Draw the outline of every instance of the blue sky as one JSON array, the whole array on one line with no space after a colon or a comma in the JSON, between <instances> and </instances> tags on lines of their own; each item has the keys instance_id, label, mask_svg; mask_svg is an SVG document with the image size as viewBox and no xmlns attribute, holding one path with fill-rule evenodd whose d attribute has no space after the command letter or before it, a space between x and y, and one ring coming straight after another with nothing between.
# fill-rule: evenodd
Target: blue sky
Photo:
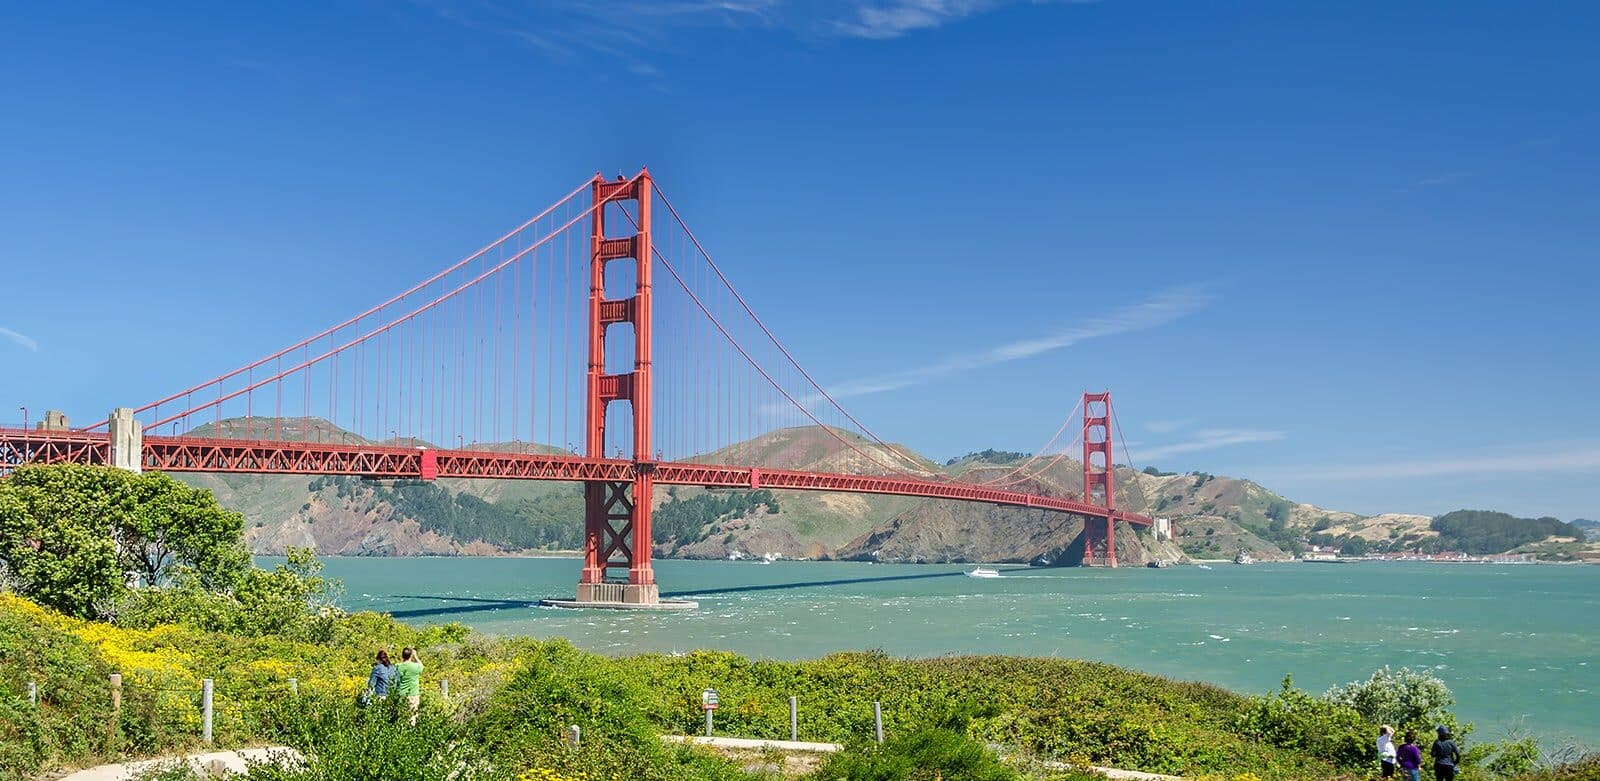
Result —
<instances>
[{"instance_id":1,"label":"blue sky","mask_svg":"<svg viewBox=\"0 0 1600 781\"><path fill-rule=\"evenodd\" d=\"M1083 389L1112 388L1135 464L1251 477L1296 499L1361 512L1497 508L1521 514L1600 517L1600 419L1596 399L1600 229L1599 11L1590 3L1381 3L1005 2L1001 0L614 0L608 3L430 0L302 3L9 4L0 7L0 265L0 421L59 407L81 421L154 398L289 343L406 287L538 210L590 174L650 167L755 307L815 375L878 433L939 458L986 447L1030 450L1042 444Z\"/></svg>"}]
</instances>

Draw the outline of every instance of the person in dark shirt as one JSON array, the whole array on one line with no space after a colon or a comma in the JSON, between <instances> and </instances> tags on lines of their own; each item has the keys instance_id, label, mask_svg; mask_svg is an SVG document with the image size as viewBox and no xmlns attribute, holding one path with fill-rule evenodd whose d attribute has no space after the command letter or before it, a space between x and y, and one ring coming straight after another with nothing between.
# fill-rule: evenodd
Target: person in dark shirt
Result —
<instances>
[{"instance_id":1,"label":"person in dark shirt","mask_svg":"<svg viewBox=\"0 0 1600 781\"><path fill-rule=\"evenodd\" d=\"M1419 781L1422 758L1421 751L1416 742L1417 737L1414 730L1408 730L1405 735L1405 743L1399 747L1397 754L1398 763L1405 781Z\"/></svg>"},{"instance_id":2,"label":"person in dark shirt","mask_svg":"<svg viewBox=\"0 0 1600 781\"><path fill-rule=\"evenodd\" d=\"M1434 774L1437 781L1455 781L1457 767L1460 762L1460 752L1447 727L1441 725L1437 727L1437 739L1432 745L1430 751L1434 765Z\"/></svg>"}]
</instances>

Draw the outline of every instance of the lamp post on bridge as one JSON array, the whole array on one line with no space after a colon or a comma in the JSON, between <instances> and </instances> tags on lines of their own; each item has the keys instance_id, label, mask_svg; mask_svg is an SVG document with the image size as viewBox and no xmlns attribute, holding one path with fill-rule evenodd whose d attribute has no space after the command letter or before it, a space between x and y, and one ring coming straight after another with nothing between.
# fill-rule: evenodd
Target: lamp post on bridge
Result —
<instances>
[{"instance_id":1,"label":"lamp post on bridge","mask_svg":"<svg viewBox=\"0 0 1600 781\"><path fill-rule=\"evenodd\" d=\"M25 431L28 430L29 425L28 408L24 405L19 405L19 408L22 413L22 426Z\"/></svg>"}]
</instances>

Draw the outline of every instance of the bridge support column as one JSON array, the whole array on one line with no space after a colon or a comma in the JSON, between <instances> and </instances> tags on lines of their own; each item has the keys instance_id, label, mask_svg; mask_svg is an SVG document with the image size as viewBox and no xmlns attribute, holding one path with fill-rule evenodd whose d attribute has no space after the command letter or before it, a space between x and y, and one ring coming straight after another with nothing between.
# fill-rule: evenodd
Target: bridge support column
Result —
<instances>
[{"instance_id":1,"label":"bridge support column","mask_svg":"<svg viewBox=\"0 0 1600 781\"><path fill-rule=\"evenodd\" d=\"M109 453L109 464L116 468L137 473L142 472L142 430L131 408L116 408L108 415L108 430L110 442Z\"/></svg>"},{"instance_id":2,"label":"bridge support column","mask_svg":"<svg viewBox=\"0 0 1600 781\"><path fill-rule=\"evenodd\" d=\"M633 477L630 482L590 482L585 484L585 555L576 600L545 600L546 604L567 607L691 609L698 605L684 600L661 600L651 564L651 516L655 458L651 436L652 386L652 277L651 206L653 186L647 170L633 178L608 181L597 175L591 184L592 201L586 428L586 456L605 459L607 409L612 402L627 402L631 413ZM606 373L606 331L611 325L631 324L634 338L633 371L615 374ZM608 263L631 259L635 273L634 295L615 299L606 297L606 271ZM624 225L635 229L631 235L612 236L607 233L607 210L632 200L633 208L618 213Z\"/></svg>"},{"instance_id":3,"label":"bridge support column","mask_svg":"<svg viewBox=\"0 0 1600 781\"><path fill-rule=\"evenodd\" d=\"M1099 393L1085 393L1083 397L1083 454L1084 502L1105 507L1106 515L1086 518L1083 534L1084 550L1082 566L1116 567L1115 525L1114 465L1111 437L1111 397L1109 392Z\"/></svg>"}]
</instances>

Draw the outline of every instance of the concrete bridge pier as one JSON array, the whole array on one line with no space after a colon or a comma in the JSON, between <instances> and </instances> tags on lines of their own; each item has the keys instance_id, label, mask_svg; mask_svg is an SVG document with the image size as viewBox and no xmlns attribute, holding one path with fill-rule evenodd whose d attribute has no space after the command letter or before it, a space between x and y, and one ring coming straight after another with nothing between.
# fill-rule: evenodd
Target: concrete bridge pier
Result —
<instances>
[{"instance_id":1,"label":"concrete bridge pier","mask_svg":"<svg viewBox=\"0 0 1600 781\"><path fill-rule=\"evenodd\" d=\"M110 441L108 462L113 467L136 473L142 472L142 430L131 408L116 408L108 415L108 430Z\"/></svg>"}]
</instances>

